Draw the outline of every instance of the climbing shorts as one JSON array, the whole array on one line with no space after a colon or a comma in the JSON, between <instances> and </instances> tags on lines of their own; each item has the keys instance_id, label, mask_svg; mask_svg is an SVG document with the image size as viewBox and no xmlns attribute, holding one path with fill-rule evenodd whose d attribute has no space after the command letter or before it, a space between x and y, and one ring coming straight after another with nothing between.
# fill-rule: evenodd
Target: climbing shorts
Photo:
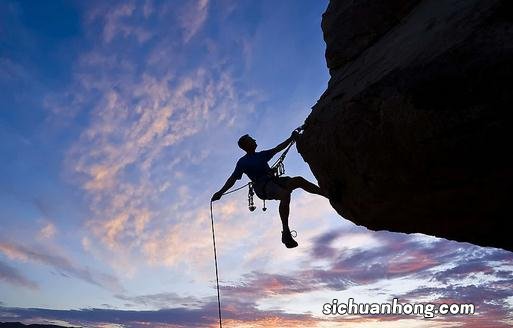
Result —
<instances>
[{"instance_id":1,"label":"climbing shorts","mask_svg":"<svg viewBox=\"0 0 513 328\"><path fill-rule=\"evenodd\" d=\"M254 183L254 189L256 194L260 199L273 200L279 200L283 195L283 194L288 192L286 186L289 179L292 178L284 176L285 177L270 177Z\"/></svg>"}]
</instances>

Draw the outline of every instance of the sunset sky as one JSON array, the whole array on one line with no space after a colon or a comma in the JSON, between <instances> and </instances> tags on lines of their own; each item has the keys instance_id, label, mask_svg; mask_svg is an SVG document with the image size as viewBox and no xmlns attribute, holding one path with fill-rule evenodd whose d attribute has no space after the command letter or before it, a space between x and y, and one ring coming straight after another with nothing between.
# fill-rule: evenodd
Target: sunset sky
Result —
<instances>
[{"instance_id":1,"label":"sunset sky","mask_svg":"<svg viewBox=\"0 0 513 328\"><path fill-rule=\"evenodd\" d=\"M0 320L94 327L216 327L218 318L209 206L210 196L222 186L242 152L235 143L242 134L250 133L262 149L273 147L301 125L326 87L329 77L324 57L325 48L320 23L328 1L239 1L235 0L145 1L0 1ZM295 190L292 199L290 225L298 234L299 247L287 250L281 242L281 226L275 202L268 202L268 210L263 213L259 199L255 213L248 210L246 189L214 203L224 327L513 327L513 253L421 235L370 231L339 216L324 198ZM362 316L322 315L322 305L336 298L342 303L353 297L356 302L388 302L397 297L401 302L474 303L478 313L471 316ZM293 147L286 160L286 174L316 179Z\"/></svg>"}]
</instances>

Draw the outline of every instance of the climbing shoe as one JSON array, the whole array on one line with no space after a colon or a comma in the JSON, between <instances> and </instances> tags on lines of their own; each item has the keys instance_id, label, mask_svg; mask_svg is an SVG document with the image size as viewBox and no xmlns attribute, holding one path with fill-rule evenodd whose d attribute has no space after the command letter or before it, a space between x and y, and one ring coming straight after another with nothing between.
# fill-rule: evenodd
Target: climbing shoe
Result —
<instances>
[{"instance_id":1,"label":"climbing shoe","mask_svg":"<svg viewBox=\"0 0 513 328\"><path fill-rule=\"evenodd\" d=\"M290 231L282 231L282 243L288 248L293 248L298 246L298 244L293 238Z\"/></svg>"}]
</instances>

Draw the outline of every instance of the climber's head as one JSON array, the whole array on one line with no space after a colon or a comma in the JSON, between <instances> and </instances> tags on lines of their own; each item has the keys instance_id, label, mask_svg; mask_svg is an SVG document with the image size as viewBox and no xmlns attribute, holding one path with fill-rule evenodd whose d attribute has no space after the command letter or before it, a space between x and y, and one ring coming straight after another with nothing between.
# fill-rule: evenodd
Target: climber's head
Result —
<instances>
[{"instance_id":1,"label":"climber's head","mask_svg":"<svg viewBox=\"0 0 513 328\"><path fill-rule=\"evenodd\" d=\"M245 151L249 153L250 152L254 152L257 146L256 142L257 141L247 134L239 138L238 143L239 147Z\"/></svg>"}]
</instances>

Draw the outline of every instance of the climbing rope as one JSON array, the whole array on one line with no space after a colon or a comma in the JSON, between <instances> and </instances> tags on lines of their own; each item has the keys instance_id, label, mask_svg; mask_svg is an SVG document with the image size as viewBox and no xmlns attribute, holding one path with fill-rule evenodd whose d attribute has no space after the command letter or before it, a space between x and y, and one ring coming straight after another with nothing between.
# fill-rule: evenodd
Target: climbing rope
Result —
<instances>
[{"instance_id":1,"label":"climbing rope","mask_svg":"<svg viewBox=\"0 0 513 328\"><path fill-rule=\"evenodd\" d=\"M214 223L212 202L211 200L210 205L211 226L212 228L213 245L215 264L216 281L217 293L218 309L219 323L219 327L222 328L221 306L220 299L220 294L219 285L217 255L215 237Z\"/></svg>"},{"instance_id":2,"label":"climbing rope","mask_svg":"<svg viewBox=\"0 0 513 328\"><path fill-rule=\"evenodd\" d=\"M214 220L213 211L213 203L211 200L210 205L210 213L212 233L214 257L215 263L216 283L217 295L218 309L219 327L222 328L222 324L221 305L220 297L219 278L218 269L217 254L215 238ZM278 177L285 173L284 166L283 162L288 152L292 146L296 142L293 139L291 142L278 159L271 167L273 171L274 176ZM253 201L254 192L253 185L252 181L242 186L228 191L221 195L226 195L237 191L249 186L248 197L248 206L251 212L256 208ZM302 126L294 130L300 132L302 131L304 126ZM265 203L265 199L264 202L263 210L266 211ZM292 231L296 236L297 234L293 229Z\"/></svg>"},{"instance_id":3,"label":"climbing rope","mask_svg":"<svg viewBox=\"0 0 513 328\"><path fill-rule=\"evenodd\" d=\"M232 190L226 192L221 195L226 195L237 191L242 189L251 184L251 182L248 182L248 183L242 186Z\"/></svg>"}]
</instances>

